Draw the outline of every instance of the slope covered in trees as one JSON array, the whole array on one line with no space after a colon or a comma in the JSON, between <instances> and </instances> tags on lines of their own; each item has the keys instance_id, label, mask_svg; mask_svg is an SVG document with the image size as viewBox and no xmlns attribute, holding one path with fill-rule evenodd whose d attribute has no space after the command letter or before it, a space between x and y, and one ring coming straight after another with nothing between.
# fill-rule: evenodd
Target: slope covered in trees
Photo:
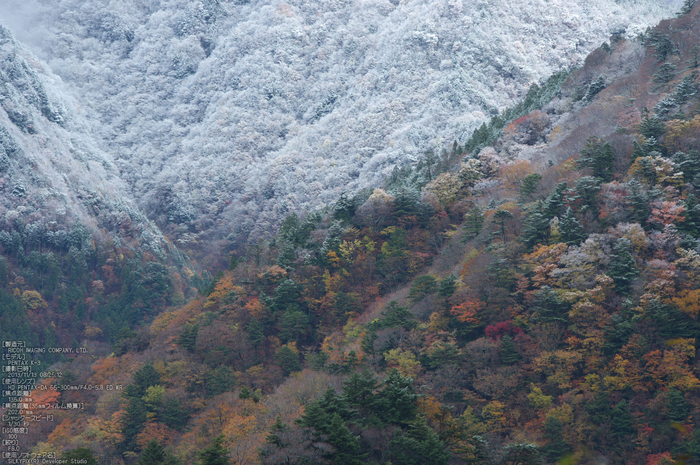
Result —
<instances>
[{"instance_id":1,"label":"slope covered in trees","mask_svg":"<svg viewBox=\"0 0 700 465\"><path fill-rule=\"evenodd\" d=\"M36 451L55 450L67 457L95 457L101 463L391 463L395 464L700 463L700 379L696 345L700 335L700 144L700 4L677 19L665 21L634 42L615 37L587 57L583 68L553 77L524 101L439 155L426 154L413 168L397 167L382 187L342 196L331 208L304 216L288 215L274 239L225 258L230 268L217 274L199 298L159 315L138 333L126 333L109 349L85 340L93 353L54 365L76 382L123 385L124 391L50 393L69 401L85 401L85 411L59 411L55 423L32 425L31 445ZM36 301L28 294L23 309Z\"/></svg>"},{"instance_id":2,"label":"slope covered in trees","mask_svg":"<svg viewBox=\"0 0 700 465\"><path fill-rule=\"evenodd\" d=\"M98 145L111 154L138 204L180 248L199 253L228 237L230 246L269 237L289 211L305 214L336 199L342 191L378 186L396 164L414 164L423 153L457 139L462 144L477 124L521 98L529 86L563 67L579 65L585 56L615 30L630 38L678 10L682 0L559 1L554 8L547 1L349 1L309 2L190 0L122 1L91 0L29 1L5 0L0 6L3 19L67 85L66 93L79 101Z\"/></svg>"},{"instance_id":3,"label":"slope covered in trees","mask_svg":"<svg viewBox=\"0 0 700 465\"><path fill-rule=\"evenodd\" d=\"M25 340L36 346L57 344L63 347L77 347L82 337L95 340L115 341L121 329L132 327L162 310L168 304L182 302L196 280L185 259L132 201L110 155L96 146L83 118L76 114L76 100L66 96L60 80L15 39L7 28L0 26L0 179L0 335L3 340ZM56 357L46 356L43 361L52 364ZM2 401L7 400L3 390Z\"/></svg>"}]
</instances>

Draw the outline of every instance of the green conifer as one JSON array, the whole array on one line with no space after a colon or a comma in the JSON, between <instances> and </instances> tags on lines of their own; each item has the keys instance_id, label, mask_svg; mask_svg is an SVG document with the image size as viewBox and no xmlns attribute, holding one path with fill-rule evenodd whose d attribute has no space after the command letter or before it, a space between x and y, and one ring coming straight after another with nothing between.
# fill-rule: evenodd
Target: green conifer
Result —
<instances>
[{"instance_id":1,"label":"green conifer","mask_svg":"<svg viewBox=\"0 0 700 465\"><path fill-rule=\"evenodd\" d=\"M150 440L147 445L141 454L137 463L137 465L160 465L165 461L166 455L163 447L155 440Z\"/></svg>"},{"instance_id":2,"label":"green conifer","mask_svg":"<svg viewBox=\"0 0 700 465\"><path fill-rule=\"evenodd\" d=\"M229 451L223 446L224 436L220 435L215 438L213 443L199 453L200 461L200 465L230 465Z\"/></svg>"},{"instance_id":3,"label":"green conifer","mask_svg":"<svg viewBox=\"0 0 700 465\"><path fill-rule=\"evenodd\" d=\"M462 243L466 242L476 237L481 231L483 227L484 221L484 217L483 213L480 208L476 206L468 212L465 216L464 228L462 238Z\"/></svg>"},{"instance_id":4,"label":"green conifer","mask_svg":"<svg viewBox=\"0 0 700 465\"><path fill-rule=\"evenodd\" d=\"M615 255L612 256L608 274L615 282L617 291L622 294L626 294L629 290L631 282L639 273L636 263L631 253L631 242L626 238L619 238L615 247Z\"/></svg>"},{"instance_id":5,"label":"green conifer","mask_svg":"<svg viewBox=\"0 0 700 465\"><path fill-rule=\"evenodd\" d=\"M513 339L508 335L504 335L501 339L501 345L499 355L501 362L507 365L511 365L521 360L521 356L517 351Z\"/></svg>"},{"instance_id":6,"label":"green conifer","mask_svg":"<svg viewBox=\"0 0 700 465\"><path fill-rule=\"evenodd\" d=\"M583 229L576 217L572 209L569 206L561 219L559 225L561 236L561 240L568 245L578 245L583 241L584 237Z\"/></svg>"}]
</instances>

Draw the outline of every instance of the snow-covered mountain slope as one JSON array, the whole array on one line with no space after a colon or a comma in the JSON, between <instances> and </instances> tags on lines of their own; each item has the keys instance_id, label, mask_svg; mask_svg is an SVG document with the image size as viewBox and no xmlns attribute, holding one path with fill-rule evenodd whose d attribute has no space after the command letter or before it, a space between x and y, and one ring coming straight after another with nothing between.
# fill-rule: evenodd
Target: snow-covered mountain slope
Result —
<instances>
[{"instance_id":1,"label":"snow-covered mountain slope","mask_svg":"<svg viewBox=\"0 0 700 465\"><path fill-rule=\"evenodd\" d=\"M144 211L182 245L207 238L233 237L254 240L266 234L290 210L312 209L336 199L340 192L377 184L395 164L413 161L427 150L439 150L456 139L463 142L480 122L523 96L529 86L563 67L579 65L588 53L618 30L633 36L678 10L683 0L328 0L324 1L220 0L4 0L0 5L0 19L63 80L70 96L82 106L76 114L88 124L96 145L113 156L121 176Z\"/></svg>"},{"instance_id":2,"label":"snow-covered mountain slope","mask_svg":"<svg viewBox=\"0 0 700 465\"><path fill-rule=\"evenodd\" d=\"M36 246L67 250L75 240L104 239L137 238L145 248L164 258L169 247L158 229L130 198L128 185L122 181L111 155L100 148L84 119L76 115L75 106L79 104L66 93L62 82L33 55L18 43L7 28L0 26L0 107L5 111L0 111L0 243L7 250Z\"/></svg>"}]
</instances>

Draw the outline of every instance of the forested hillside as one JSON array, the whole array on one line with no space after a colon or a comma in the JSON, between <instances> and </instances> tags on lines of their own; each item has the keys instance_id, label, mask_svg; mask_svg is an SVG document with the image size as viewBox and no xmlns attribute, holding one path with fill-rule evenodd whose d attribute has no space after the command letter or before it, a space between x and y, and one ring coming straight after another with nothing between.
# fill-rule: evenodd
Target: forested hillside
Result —
<instances>
[{"instance_id":1,"label":"forested hillside","mask_svg":"<svg viewBox=\"0 0 700 465\"><path fill-rule=\"evenodd\" d=\"M162 0L150 1L5 1L0 2L0 281L1 337L77 347L82 339L109 344L151 322L155 316L205 290L213 278L206 270L224 268L231 252L273 237L283 219L293 211L303 217L347 193L381 184L395 166L413 166L426 150L438 151L455 138L462 144L474 126L521 96L530 85L562 67L578 63L612 31L630 38L679 7L679 1L567 2L553 12L547 3L399 2L250 2Z\"/></svg>"},{"instance_id":2,"label":"forested hillside","mask_svg":"<svg viewBox=\"0 0 700 465\"><path fill-rule=\"evenodd\" d=\"M555 74L540 86L532 86L524 100L484 124L464 143L456 141L439 154L426 153L414 167L396 167L384 185L342 196L331 207L306 215L288 214L275 238L221 258L229 263L193 301L160 314L134 332L123 331L112 346L81 339L93 354L57 361L64 378L53 383L123 384L124 391L48 391L54 400L85 403L85 409L56 413L56 421L33 424L28 439L35 451L59 451L62 457L80 457L107 464L199 463L204 464L380 464L700 464L700 385L697 346L700 330L700 6L688 2L682 14L629 41L616 34L589 55L580 69ZM30 299L17 312L28 312Z\"/></svg>"},{"instance_id":3,"label":"forested hillside","mask_svg":"<svg viewBox=\"0 0 700 465\"><path fill-rule=\"evenodd\" d=\"M170 304L184 302L192 286L199 284L185 257L168 241L132 200L109 154L100 149L86 127L86 121L75 112L76 101L62 93L60 80L16 40L7 28L0 26L0 152L0 336L2 340L26 340L34 346L56 345L77 347L83 338L107 341L115 340L120 330L140 324ZM44 362L50 364L55 358L46 356Z\"/></svg>"},{"instance_id":4,"label":"forested hillside","mask_svg":"<svg viewBox=\"0 0 700 465\"><path fill-rule=\"evenodd\" d=\"M488 144L502 126L484 127L469 145L464 143L475 126L531 89L528 99L498 121L521 117L551 100L568 73L558 73L541 88L529 85L564 67L580 64L587 53L614 31L617 37L633 37L680 7L680 1L566 2L554 11L547 2L337 2L117 1L5 1L0 2L0 311L0 338L27 341L31 346L93 347L96 355L108 355L113 345L142 349L148 346L147 328L160 313L173 310L210 288L215 271L227 266L233 250L242 256L262 238L272 239L284 219L293 212L308 223L323 205L353 198L347 219L371 193L360 190L378 187L398 167L385 199L420 198L422 187L444 170L457 168L462 156ZM361 304L405 281L441 249L443 218L429 228L428 245L415 248L410 274L399 264L394 277L368 293ZM330 225L328 210L310 227L319 238ZM39 356L40 372L61 357L45 354ZM459 224L463 217L450 213L450 224ZM421 207L423 223L433 214ZM327 332L345 317L324 326ZM306 345L323 339L310 335Z\"/></svg>"},{"instance_id":5,"label":"forested hillside","mask_svg":"<svg viewBox=\"0 0 700 465\"><path fill-rule=\"evenodd\" d=\"M414 164L426 150L438 150L456 139L462 145L478 124L521 99L531 84L542 81L563 67L576 66L614 31L631 38L679 9L683 0L615 0L550 1L374 0L370 1L168 0L4 0L0 5L2 21L62 80L62 92L81 103L76 112L86 120L95 144L111 156L137 205L186 253L198 257L270 238L288 212L306 214L336 200L341 192L379 186L396 165Z\"/></svg>"}]
</instances>

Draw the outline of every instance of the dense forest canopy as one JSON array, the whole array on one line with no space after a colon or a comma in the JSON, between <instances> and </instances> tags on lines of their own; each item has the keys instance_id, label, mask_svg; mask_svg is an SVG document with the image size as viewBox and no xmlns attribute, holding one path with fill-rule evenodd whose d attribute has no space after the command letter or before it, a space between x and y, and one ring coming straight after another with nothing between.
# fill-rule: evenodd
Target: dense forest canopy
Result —
<instances>
[{"instance_id":1,"label":"dense forest canopy","mask_svg":"<svg viewBox=\"0 0 700 465\"><path fill-rule=\"evenodd\" d=\"M281 212L276 234L242 248L218 245L208 250L211 272L197 272L197 263L168 239L128 197L125 185L92 197L71 190L82 181L109 178L111 158L106 151L69 152L70 173L98 161L103 170L44 181L45 197L6 182L30 178L25 165L35 156L25 143L53 128L66 152L81 119L61 121L71 102L52 100L38 77L44 72L7 32L1 45L8 66L2 79L6 89L19 89L5 109L9 129L1 132L5 213L0 238L0 327L2 339L24 339L29 345L86 348L86 354L41 354L34 359L62 376L46 377L28 397L43 403L75 403L85 408L54 411L54 421L33 421L20 446L35 453L56 452L59 458L106 464L600 464L700 464L700 367L697 356L700 304L700 6L686 0L677 16L630 38L613 33L576 68L559 69L465 136L417 154L414 164L395 164L382 181L357 190L350 184L323 208ZM50 181L81 202L79 208L43 222L42 212L51 212ZM73 390L74 385L120 386L124 389ZM209 2L223 11L255 5ZM138 27L119 29L132 42ZM16 111L16 102L32 103L31 111ZM96 48L107 39L93 36ZM119 234L108 234L113 221Z\"/></svg>"},{"instance_id":2,"label":"dense forest canopy","mask_svg":"<svg viewBox=\"0 0 700 465\"><path fill-rule=\"evenodd\" d=\"M531 84L540 82L561 68L580 65L588 53L615 32L631 38L680 9L683 0L588 0L584 2L510 1L415 0L330 1L110 0L4 0L0 6L3 21L58 77L53 90L78 104L71 108L99 147L110 154L135 203L180 247L195 255L218 247L218 241L229 237L229 245L254 244L261 238L268 239L288 212L307 213L335 201L342 191L379 186L396 165L416 163L426 150L439 150L456 139L462 145L477 125L523 97Z\"/></svg>"}]
</instances>

